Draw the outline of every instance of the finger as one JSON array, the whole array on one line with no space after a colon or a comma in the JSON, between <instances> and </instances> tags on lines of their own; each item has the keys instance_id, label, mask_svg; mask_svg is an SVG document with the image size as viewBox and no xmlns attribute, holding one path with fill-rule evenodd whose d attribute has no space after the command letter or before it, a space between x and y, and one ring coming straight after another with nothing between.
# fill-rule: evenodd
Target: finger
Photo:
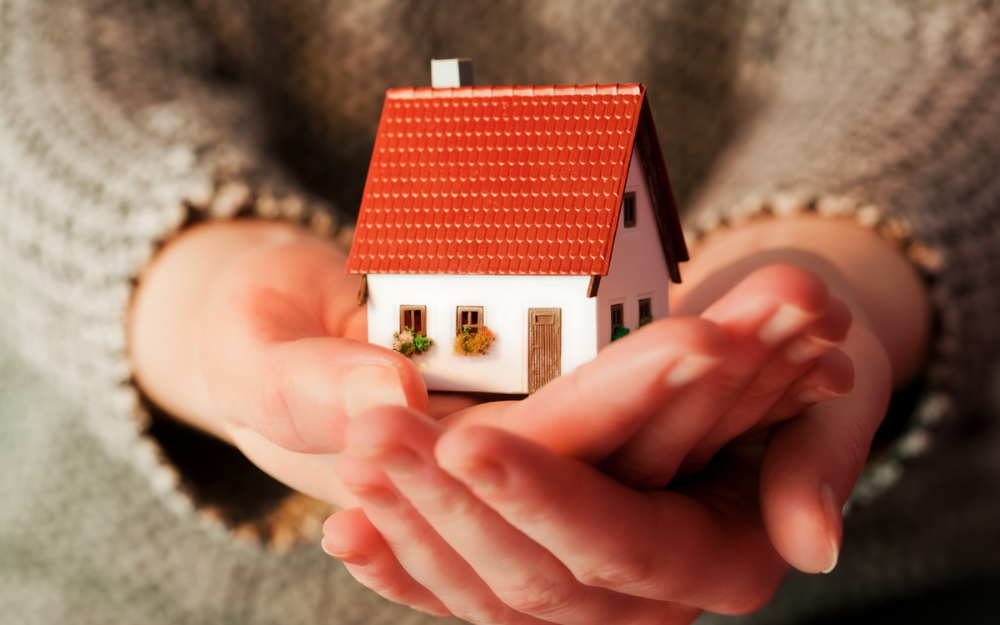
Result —
<instances>
[{"instance_id":1,"label":"finger","mask_svg":"<svg viewBox=\"0 0 1000 625\"><path fill-rule=\"evenodd\" d=\"M701 317L720 326L726 334L731 348L721 364L641 427L632 437L601 465L602 469L628 484L648 488L659 488L669 483L680 463L732 408L758 375L764 365L785 349L786 345L823 316L829 300L825 285L809 272L787 265L771 265L753 272L705 311Z\"/></svg>"},{"instance_id":2,"label":"finger","mask_svg":"<svg viewBox=\"0 0 1000 625\"><path fill-rule=\"evenodd\" d=\"M412 367L394 367L391 352L347 339L319 338L279 344L262 348L247 356L241 378L229 380L218 387L231 395L227 401L231 409L240 415L225 420L223 426L228 438L257 466L280 481L304 493L341 506L352 505L353 499L339 484L333 474L334 453L344 448L344 431L351 416L381 404L427 404L423 383ZM372 364L387 358L390 364Z\"/></svg>"},{"instance_id":3,"label":"finger","mask_svg":"<svg viewBox=\"0 0 1000 625\"><path fill-rule=\"evenodd\" d=\"M775 548L795 568L812 573L829 571L836 565L842 530L841 509L850 494L866 460L871 441L887 409L891 386L891 370L887 357L869 330L860 328L852 330L843 348L858 369L853 391L845 397L813 406L800 416L780 426L769 443L761 473L761 504L764 521Z\"/></svg>"},{"instance_id":4,"label":"finger","mask_svg":"<svg viewBox=\"0 0 1000 625\"><path fill-rule=\"evenodd\" d=\"M250 428L229 424L226 430L228 437L237 448L260 469L298 491L317 499L343 507L357 505L356 500L339 481L333 478L336 455L330 454L317 454L293 452L279 446Z\"/></svg>"},{"instance_id":5,"label":"finger","mask_svg":"<svg viewBox=\"0 0 1000 625\"><path fill-rule=\"evenodd\" d=\"M349 429L349 453L361 455L386 471L399 491L431 526L475 571L501 601L519 612L557 623L661 623L675 615L676 608L663 602L630 597L603 589L584 586L550 553L512 527L495 512L470 493L464 485L439 469L433 458L433 448L442 431L440 427L407 411L387 409L373 412Z\"/></svg>"},{"instance_id":6,"label":"finger","mask_svg":"<svg viewBox=\"0 0 1000 625\"><path fill-rule=\"evenodd\" d=\"M679 493L666 491L639 494L580 462L557 456L541 447L497 429L476 426L446 431L435 449L439 465L467 485L481 499L515 527L554 554L584 584L663 601L676 601L720 612L741 612L759 607L777 586L785 566L768 542L756 513L756 487L743 499L750 512L731 516Z\"/></svg>"},{"instance_id":7,"label":"finger","mask_svg":"<svg viewBox=\"0 0 1000 625\"><path fill-rule=\"evenodd\" d=\"M523 401L482 407L453 415L447 422L486 424L516 432L523 437L540 443L557 453L595 463L628 439L651 415L662 410L688 386L711 371L729 351L726 337L715 324L696 318L666 319L646 326L641 331L602 350L596 359L557 379Z\"/></svg>"},{"instance_id":8,"label":"finger","mask_svg":"<svg viewBox=\"0 0 1000 625\"><path fill-rule=\"evenodd\" d=\"M804 330L802 334L789 343L782 355L785 362L796 364L811 362L823 354L828 352L845 339L852 322L852 315L849 307L839 299L831 297L822 316Z\"/></svg>"},{"instance_id":9,"label":"finger","mask_svg":"<svg viewBox=\"0 0 1000 625\"><path fill-rule=\"evenodd\" d=\"M451 616L450 612L439 599L412 578L399 563L389 546L369 520L361 508L351 508L340 512L330 517L323 526L323 548L326 553L342 561L354 578L386 599L438 616Z\"/></svg>"},{"instance_id":10,"label":"finger","mask_svg":"<svg viewBox=\"0 0 1000 625\"><path fill-rule=\"evenodd\" d=\"M488 403L496 407L502 405L506 406L524 397L506 394L485 393L439 392L431 392L429 396L429 408L428 413L431 418L439 421L448 418L457 413Z\"/></svg>"},{"instance_id":11,"label":"finger","mask_svg":"<svg viewBox=\"0 0 1000 625\"><path fill-rule=\"evenodd\" d=\"M334 453L344 448L343 432L351 418L379 405L408 405L420 410L427 410L426 388L419 374L404 357L374 345L341 338L321 337L269 344L227 336L229 332L238 333L238 327L221 333L210 345L220 347L211 356L213 364L207 381L216 388L217 406L229 416L229 421L248 426L282 448L303 453Z\"/></svg>"},{"instance_id":12,"label":"finger","mask_svg":"<svg viewBox=\"0 0 1000 625\"><path fill-rule=\"evenodd\" d=\"M851 322L850 309L839 300L831 298L820 318L811 324L781 349L773 350L769 361L762 365L762 370L743 391L732 406L714 425L687 455L680 471L682 475L700 470L725 444L758 425L776 402L786 395L790 385L808 372L816 370L816 359L831 351L845 338ZM810 394L809 404L834 398L837 394L820 392L847 387L844 392L850 389L850 381L836 375L843 372L844 366L832 369L822 368L814 374L816 390ZM800 392L810 390L807 385ZM832 366L828 361L824 367Z\"/></svg>"},{"instance_id":13,"label":"finger","mask_svg":"<svg viewBox=\"0 0 1000 625\"><path fill-rule=\"evenodd\" d=\"M817 403L842 397L850 392L854 385L854 367L850 358L842 350L836 349L821 356L810 370L790 385L781 398L767 412L750 431L753 432L767 428L800 414Z\"/></svg>"},{"instance_id":14,"label":"finger","mask_svg":"<svg viewBox=\"0 0 1000 625\"><path fill-rule=\"evenodd\" d=\"M440 600L454 615L472 622L488 622L501 624L540 623L536 619L520 614L500 601L469 565L434 530L400 493L381 469L364 459L345 453L338 456L337 472L344 484L359 499L367 516L389 546L401 565L412 578Z\"/></svg>"}]
</instances>

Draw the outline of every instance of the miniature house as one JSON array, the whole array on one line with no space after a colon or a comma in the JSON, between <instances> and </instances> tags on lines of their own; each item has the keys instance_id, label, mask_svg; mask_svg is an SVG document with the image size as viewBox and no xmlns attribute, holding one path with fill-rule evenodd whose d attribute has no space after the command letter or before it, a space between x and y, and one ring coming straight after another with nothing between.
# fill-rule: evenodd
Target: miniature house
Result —
<instances>
[{"instance_id":1,"label":"miniature house","mask_svg":"<svg viewBox=\"0 0 1000 625\"><path fill-rule=\"evenodd\" d=\"M677 263L688 257L644 86L639 84L578 86L402 88L387 92L347 270L363 276L359 304L367 302L369 341L391 348L398 332L432 338L434 344L422 354L410 356L431 390L529 393L591 359L614 338L668 314L668 283L681 281ZM457 356L456 335L488 332L494 337L483 354Z\"/></svg>"}]
</instances>

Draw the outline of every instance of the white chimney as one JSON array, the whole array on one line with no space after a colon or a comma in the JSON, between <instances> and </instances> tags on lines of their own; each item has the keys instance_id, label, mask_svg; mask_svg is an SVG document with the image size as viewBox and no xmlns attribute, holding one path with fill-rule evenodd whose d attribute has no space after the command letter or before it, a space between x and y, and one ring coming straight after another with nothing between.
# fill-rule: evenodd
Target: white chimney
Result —
<instances>
[{"instance_id":1,"label":"white chimney","mask_svg":"<svg viewBox=\"0 0 1000 625\"><path fill-rule=\"evenodd\" d=\"M438 60L431 60L432 88L452 88L474 86L472 59L450 59Z\"/></svg>"}]
</instances>

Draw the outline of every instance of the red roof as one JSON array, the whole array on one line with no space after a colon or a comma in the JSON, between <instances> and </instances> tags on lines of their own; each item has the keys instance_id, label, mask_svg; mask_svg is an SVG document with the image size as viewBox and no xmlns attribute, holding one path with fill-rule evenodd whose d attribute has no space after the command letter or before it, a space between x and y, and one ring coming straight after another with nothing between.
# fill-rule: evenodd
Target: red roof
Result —
<instances>
[{"instance_id":1,"label":"red roof","mask_svg":"<svg viewBox=\"0 0 1000 625\"><path fill-rule=\"evenodd\" d=\"M642 84L550 87L468 87L449 89L416 88L394 89L387 93L348 264L349 273L545 275L606 275L625 181L640 118L648 118L649 141L643 157L651 174L651 189L668 260L687 260L675 208Z\"/></svg>"}]
</instances>

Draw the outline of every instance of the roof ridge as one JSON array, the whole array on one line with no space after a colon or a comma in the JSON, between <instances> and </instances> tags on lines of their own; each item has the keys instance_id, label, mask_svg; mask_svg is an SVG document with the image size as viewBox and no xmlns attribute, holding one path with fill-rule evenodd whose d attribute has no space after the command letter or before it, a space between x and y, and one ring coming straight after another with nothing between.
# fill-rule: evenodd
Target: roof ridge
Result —
<instances>
[{"instance_id":1,"label":"roof ridge","mask_svg":"<svg viewBox=\"0 0 1000 625\"><path fill-rule=\"evenodd\" d=\"M463 87L453 88L411 87L389 89L386 93L386 99L420 99L443 98L476 97L535 96L590 95L640 95L644 87L639 83L588 85L504 86Z\"/></svg>"}]
</instances>

